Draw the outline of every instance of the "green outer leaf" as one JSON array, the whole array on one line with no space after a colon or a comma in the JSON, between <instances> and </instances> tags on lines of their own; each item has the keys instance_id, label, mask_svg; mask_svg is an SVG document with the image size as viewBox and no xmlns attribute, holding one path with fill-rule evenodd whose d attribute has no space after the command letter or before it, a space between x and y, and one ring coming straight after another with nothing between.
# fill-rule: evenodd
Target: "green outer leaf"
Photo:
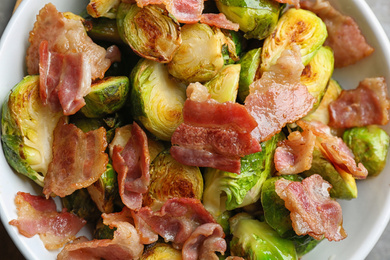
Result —
<instances>
[{"instance_id":1,"label":"green outer leaf","mask_svg":"<svg viewBox=\"0 0 390 260\"><path fill-rule=\"evenodd\" d=\"M253 49L244 54L240 61L241 67L239 85L238 94L238 98L240 102L244 102L246 97L249 95L249 88L250 84L252 84L255 79L256 73L260 65L261 59L261 48L256 48L258 49Z\"/></svg>"},{"instance_id":2,"label":"green outer leaf","mask_svg":"<svg viewBox=\"0 0 390 260\"><path fill-rule=\"evenodd\" d=\"M281 5L277 2L272 0L220 0L218 1L225 5L231 7L246 7L256 9L260 9L272 11L274 12L279 10Z\"/></svg>"}]
</instances>

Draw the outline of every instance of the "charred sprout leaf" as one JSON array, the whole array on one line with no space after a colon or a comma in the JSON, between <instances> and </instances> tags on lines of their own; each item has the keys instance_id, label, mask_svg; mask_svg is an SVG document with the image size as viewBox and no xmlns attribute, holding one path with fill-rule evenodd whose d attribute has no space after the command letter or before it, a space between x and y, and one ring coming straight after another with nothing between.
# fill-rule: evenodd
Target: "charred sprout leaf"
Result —
<instances>
[{"instance_id":1,"label":"charred sprout leaf","mask_svg":"<svg viewBox=\"0 0 390 260\"><path fill-rule=\"evenodd\" d=\"M335 100L337 99L337 98L340 94L342 90L341 86L334 80L330 79L328 86L324 95L319 105L315 111L304 117L305 120L311 121L316 120L314 121L319 121L325 124L329 124L329 112L328 108L330 103Z\"/></svg>"},{"instance_id":2,"label":"charred sprout leaf","mask_svg":"<svg viewBox=\"0 0 390 260\"><path fill-rule=\"evenodd\" d=\"M329 47L320 47L319 49L313 58L305 68L302 73L301 79L301 83L307 86L309 93L317 100L313 106L313 111L318 107L325 93L330 79L333 73L334 67L334 58L332 49Z\"/></svg>"},{"instance_id":3,"label":"charred sprout leaf","mask_svg":"<svg viewBox=\"0 0 390 260\"><path fill-rule=\"evenodd\" d=\"M148 5L141 8L136 5L138 4L130 4L122 2L119 6L116 20L119 33L123 41L129 44L133 51L142 57L152 60L164 63L171 61L174 54L181 43L180 30L180 24L164 9L156 5Z\"/></svg>"},{"instance_id":4,"label":"charred sprout leaf","mask_svg":"<svg viewBox=\"0 0 390 260\"><path fill-rule=\"evenodd\" d=\"M276 25L278 20L281 9L281 5L275 1L271 0L261 0L257 1L247 0L218 0L216 3L219 11L225 14L228 19L240 25L240 30L245 31L244 37L248 39L253 38L260 40L264 39L272 32Z\"/></svg>"},{"instance_id":5,"label":"charred sprout leaf","mask_svg":"<svg viewBox=\"0 0 390 260\"><path fill-rule=\"evenodd\" d=\"M241 65L237 64L225 65L219 72L218 72L216 76L209 81L204 85L208 90L211 96L211 98L216 100L221 103L229 101L234 102L236 101L239 81L240 75L240 71Z\"/></svg>"},{"instance_id":6,"label":"charred sprout leaf","mask_svg":"<svg viewBox=\"0 0 390 260\"><path fill-rule=\"evenodd\" d=\"M312 165L311 169L302 173L303 177L308 177L314 174L318 174L322 176L323 179L329 182L332 186L329 193L332 198L347 199L352 199L357 197L357 189L356 182L352 175L345 172L340 169L336 170L334 166L325 158L319 148L317 146L314 148L313 155Z\"/></svg>"},{"instance_id":7,"label":"charred sprout leaf","mask_svg":"<svg viewBox=\"0 0 390 260\"><path fill-rule=\"evenodd\" d=\"M99 118L104 116L115 112L122 108L127 99L127 95L129 91L129 81L128 77L124 76L119 76L115 77L108 77L93 83L91 87L90 93L86 96L84 98L86 105L81 108L81 112L87 117L94 118Z\"/></svg>"},{"instance_id":8,"label":"charred sprout leaf","mask_svg":"<svg viewBox=\"0 0 390 260\"><path fill-rule=\"evenodd\" d=\"M343 139L344 141L352 151L355 156L356 163L361 163L365 166L368 171L368 176L375 176L381 173L381 172L385 166L389 145L389 135L382 129L378 126L374 125L362 127L356 127L346 130L343 135Z\"/></svg>"},{"instance_id":9,"label":"charred sprout leaf","mask_svg":"<svg viewBox=\"0 0 390 260\"><path fill-rule=\"evenodd\" d=\"M111 163L108 163L106 171L102 174L98 180L87 188L92 200L93 200L100 211L104 213L112 213L114 210L114 202L115 198L119 195L118 191L117 180L117 175L113 168Z\"/></svg>"},{"instance_id":10,"label":"charred sprout leaf","mask_svg":"<svg viewBox=\"0 0 390 260\"><path fill-rule=\"evenodd\" d=\"M240 54L241 56L243 46L242 45L243 40L241 35L239 32L228 30L221 30L222 32L225 36L225 42L222 47L222 51L225 62L225 64L232 64L240 60Z\"/></svg>"},{"instance_id":11,"label":"charred sprout leaf","mask_svg":"<svg viewBox=\"0 0 390 260\"><path fill-rule=\"evenodd\" d=\"M68 212L70 212L90 222L95 222L100 218L101 213L92 200L86 188L82 188L84 189L79 189L74 192L70 195L61 198L62 203L64 208L66 208Z\"/></svg>"},{"instance_id":12,"label":"charred sprout leaf","mask_svg":"<svg viewBox=\"0 0 390 260\"><path fill-rule=\"evenodd\" d=\"M116 17L118 7L121 1L119 0L90 0L90 2L87 6L86 9L89 15L90 15L95 18L102 17L106 17L111 19L115 19Z\"/></svg>"},{"instance_id":13,"label":"charred sprout leaf","mask_svg":"<svg viewBox=\"0 0 390 260\"><path fill-rule=\"evenodd\" d=\"M96 239L113 239L114 233L116 229L114 226L114 228L110 228L108 225L104 225L102 219L100 218L97 222L94 232L93 237Z\"/></svg>"},{"instance_id":14,"label":"charred sprout leaf","mask_svg":"<svg viewBox=\"0 0 390 260\"><path fill-rule=\"evenodd\" d=\"M281 178L284 178L293 181L300 181L303 179L298 175L286 175L284 176L272 177L264 182L261 193L261 202L263 207L265 220L268 224L271 227L282 237L286 238L296 235L292 227L292 224L290 216L290 212L285 206L285 202L278 195L275 190L275 182Z\"/></svg>"},{"instance_id":15,"label":"charred sprout leaf","mask_svg":"<svg viewBox=\"0 0 390 260\"><path fill-rule=\"evenodd\" d=\"M141 260L163 260L167 259L172 260L180 260L182 259L182 255L181 250L175 249L172 245L165 243L161 243L157 242L157 243L146 249L140 259Z\"/></svg>"},{"instance_id":16,"label":"charred sprout leaf","mask_svg":"<svg viewBox=\"0 0 390 260\"><path fill-rule=\"evenodd\" d=\"M169 198L181 198L181 197L201 199L203 192L203 177L198 167L184 165L174 160L167 150L158 154L151 164L150 167L150 182L148 191L144 197L143 204L150 207L155 210L159 209Z\"/></svg>"},{"instance_id":17,"label":"charred sprout leaf","mask_svg":"<svg viewBox=\"0 0 390 260\"><path fill-rule=\"evenodd\" d=\"M251 50L244 54L239 63L241 64L240 78L239 83L238 96L238 100L243 103L245 99L249 94L249 87L251 83L255 80L256 74L257 71L260 65L261 59L261 48L257 48Z\"/></svg>"},{"instance_id":18,"label":"charred sprout leaf","mask_svg":"<svg viewBox=\"0 0 390 260\"><path fill-rule=\"evenodd\" d=\"M294 244L291 240L281 238L276 231L271 228L266 222L261 222L251 218L251 216L245 213L240 213L230 219L230 226L233 237L230 243L231 251L230 249L232 255L244 257L244 258L249 260L256 259L271 259L269 260L278 259L298 259Z\"/></svg>"},{"instance_id":19,"label":"charred sprout leaf","mask_svg":"<svg viewBox=\"0 0 390 260\"><path fill-rule=\"evenodd\" d=\"M134 119L142 123L143 126L159 139L169 141L174 131L183 122L182 109L186 99L185 86L172 79L163 64L145 59L142 59L133 70L131 74L131 82L132 88L130 96L131 100L132 112Z\"/></svg>"},{"instance_id":20,"label":"charred sprout leaf","mask_svg":"<svg viewBox=\"0 0 390 260\"><path fill-rule=\"evenodd\" d=\"M266 71L273 65L274 65L284 50L291 49L293 44L297 44L301 49L302 62L306 66L314 56L319 48L322 46L327 36L327 31L326 26L322 20L312 12L302 9L296 9L292 8L283 14L280 19L274 32L265 40L262 51L262 61L261 70Z\"/></svg>"},{"instance_id":21,"label":"charred sprout leaf","mask_svg":"<svg viewBox=\"0 0 390 260\"><path fill-rule=\"evenodd\" d=\"M13 87L7 101L3 103L2 110L2 143L5 156L8 162L15 171L24 175L36 182L38 185L43 186L44 178L47 172L48 166L52 159L52 141L53 131L56 126L59 119L62 115L62 112L54 112L42 104L39 94L39 76L26 76L23 80Z\"/></svg>"},{"instance_id":22,"label":"charred sprout leaf","mask_svg":"<svg viewBox=\"0 0 390 260\"><path fill-rule=\"evenodd\" d=\"M224 64L224 59L222 53L222 47L226 40L224 35L218 28L212 29L209 25L197 23L195 24L185 24L182 28L182 42L172 60L168 65L168 70L170 74L179 79L188 83L193 82L205 82L213 78L222 67Z\"/></svg>"},{"instance_id":23,"label":"charred sprout leaf","mask_svg":"<svg viewBox=\"0 0 390 260\"><path fill-rule=\"evenodd\" d=\"M276 135L271 139L262 143L262 151L257 153L251 154L246 156L241 159L241 173L239 174L221 171L213 168L207 168L204 173L205 183L205 188L203 196L203 203L206 209L216 218L223 212L226 210L231 210L251 204L257 201L260 197L260 193L263 183L274 171L273 157L277 142L283 139L285 134L281 133Z\"/></svg>"}]
</instances>

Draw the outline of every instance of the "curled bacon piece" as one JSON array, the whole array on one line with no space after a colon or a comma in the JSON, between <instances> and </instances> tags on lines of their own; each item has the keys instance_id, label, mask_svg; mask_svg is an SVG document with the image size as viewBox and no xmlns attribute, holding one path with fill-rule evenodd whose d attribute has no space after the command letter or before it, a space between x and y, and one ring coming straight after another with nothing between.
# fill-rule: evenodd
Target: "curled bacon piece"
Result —
<instances>
[{"instance_id":1,"label":"curled bacon piece","mask_svg":"<svg viewBox=\"0 0 390 260\"><path fill-rule=\"evenodd\" d=\"M315 13L323 20L326 25L328 33L328 37L325 42L325 45L329 46L334 50L335 67L344 67L355 63L367 56L369 56L374 50L366 41L355 21L351 17L343 15L335 9L328 1L318 0L315 2L309 0L301 1L301 7L309 10Z\"/></svg>"},{"instance_id":2,"label":"curled bacon piece","mask_svg":"<svg viewBox=\"0 0 390 260\"><path fill-rule=\"evenodd\" d=\"M216 223L211 214L207 211L199 200L188 198L173 198L166 201L160 210L156 212L152 211L149 207L143 207L135 214L146 222L154 232L158 233L161 236L167 241L172 241L177 248L182 248L184 244L198 226L208 223Z\"/></svg>"},{"instance_id":3,"label":"curled bacon piece","mask_svg":"<svg viewBox=\"0 0 390 260\"><path fill-rule=\"evenodd\" d=\"M202 14L200 20L201 23L207 24L211 26L215 26L219 28L230 30L238 31L239 29L239 24L231 22L231 21L227 19L225 15L222 13L217 14L211 13L207 13L209 14Z\"/></svg>"},{"instance_id":4,"label":"curled bacon piece","mask_svg":"<svg viewBox=\"0 0 390 260\"><path fill-rule=\"evenodd\" d=\"M357 126L365 126L373 124L386 125L389 121L389 116L390 102L388 96L387 85L383 77L379 77L377 78L367 78L360 82L357 88L352 90L343 90L338 98L329 104L329 112L330 118L329 125L338 128L349 128Z\"/></svg>"},{"instance_id":5,"label":"curled bacon piece","mask_svg":"<svg viewBox=\"0 0 390 260\"><path fill-rule=\"evenodd\" d=\"M274 134L279 132L288 123L292 123L306 115L312 108L316 100L308 91L306 86L300 83L300 77L304 67L301 61L299 46L295 45L292 50L285 50L281 55L276 64L272 66L269 70L263 73L262 77L254 82L250 86L250 92L245 101L245 105L257 122L258 126L253 133L254 137L262 141L269 140Z\"/></svg>"},{"instance_id":6,"label":"curled bacon piece","mask_svg":"<svg viewBox=\"0 0 390 260\"><path fill-rule=\"evenodd\" d=\"M282 178L275 183L275 191L285 202L285 206L290 212L290 218L291 218L294 231L299 235L304 235L308 234L314 238L319 240L325 237L330 241L338 241L348 237L342 226L342 211L341 207L336 201L331 199L329 195L329 190L332 186L327 182L318 174L315 174L305 179L301 182L303 183L290 181Z\"/></svg>"},{"instance_id":7,"label":"curled bacon piece","mask_svg":"<svg viewBox=\"0 0 390 260\"><path fill-rule=\"evenodd\" d=\"M313 157L313 152L316 138L314 134L309 130L305 130L302 134L298 131L293 132L288 136L288 140L284 140L278 143L278 147L276 148L274 158L275 166L278 175L292 174L296 174L302 172L311 168L311 164Z\"/></svg>"},{"instance_id":8,"label":"curled bacon piece","mask_svg":"<svg viewBox=\"0 0 390 260\"><path fill-rule=\"evenodd\" d=\"M353 153L343 141L341 138L332 135L330 128L326 125L320 122L311 122L300 120L297 123L300 127L307 130L311 130L317 138L317 142L322 152L327 159L337 168L339 168L350 174L357 179L365 179L369 173L362 163L356 164Z\"/></svg>"},{"instance_id":9,"label":"curled bacon piece","mask_svg":"<svg viewBox=\"0 0 390 260\"><path fill-rule=\"evenodd\" d=\"M147 192L150 180L149 169L150 160L147 137L144 131L139 127L137 123L133 123L130 138L127 142L124 148L119 146L114 146L112 157L114 170L118 173L118 180L119 192L123 203L130 209L140 209L142 205L142 194Z\"/></svg>"},{"instance_id":10,"label":"curled bacon piece","mask_svg":"<svg viewBox=\"0 0 390 260\"><path fill-rule=\"evenodd\" d=\"M121 213L102 214L104 224L110 226L110 228L117 228L115 232L112 240L108 239L94 240L89 241L85 237L71 244L67 244L57 257L58 260L79 259L138 259L142 254L144 247L137 232L137 231L131 223L131 213L125 206Z\"/></svg>"},{"instance_id":11,"label":"curled bacon piece","mask_svg":"<svg viewBox=\"0 0 390 260\"><path fill-rule=\"evenodd\" d=\"M43 192L47 198L53 193L61 197L71 194L76 190L87 187L94 183L106 170L106 166L108 162L108 155L104 152L107 146L106 137L106 130L102 127L96 130L85 133L74 125L66 123L63 117L58 123L54 131L53 148L53 159L49 165L47 174L44 180L44 187Z\"/></svg>"},{"instance_id":12,"label":"curled bacon piece","mask_svg":"<svg viewBox=\"0 0 390 260\"><path fill-rule=\"evenodd\" d=\"M18 192L15 198L15 203L17 207L18 219L9 221L9 224L16 226L21 234L27 237L32 237L38 233L47 250L52 250L60 248L69 241L73 240L78 232L86 223L86 221L72 214L65 211L57 213L55 201L51 198L47 199L41 196L37 196L22 192Z\"/></svg>"}]
</instances>

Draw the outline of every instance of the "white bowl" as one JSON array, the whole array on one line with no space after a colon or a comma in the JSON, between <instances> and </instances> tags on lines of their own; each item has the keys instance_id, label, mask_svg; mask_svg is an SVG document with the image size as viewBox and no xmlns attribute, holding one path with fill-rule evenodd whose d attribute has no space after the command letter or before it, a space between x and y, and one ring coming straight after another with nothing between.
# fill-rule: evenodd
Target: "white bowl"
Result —
<instances>
[{"instance_id":1,"label":"white bowl","mask_svg":"<svg viewBox=\"0 0 390 260\"><path fill-rule=\"evenodd\" d=\"M346 239L340 242L330 242L324 241L302 259L306 260L313 259L317 260L322 259L352 259L356 260L365 258L376 243L386 226L390 217L390 164L388 164L383 173L377 177L358 182L358 198L350 201L340 201L343 211L344 227L348 234ZM25 62L25 54L28 44L28 33L32 29L35 18L39 11L46 3L51 2L56 6L59 11L72 11L78 14L86 5L88 0L24 0L10 21L1 39L0 46L0 102L4 101L10 89L26 75ZM381 26L367 4L362 0L345 0L341 1L331 0L334 5L344 13L350 15L356 20L369 43L375 48L374 54L355 65L335 71L334 77L345 88L355 88L360 80L369 77L384 76L390 85L390 44ZM58 251L47 251L38 236L27 238L19 234L16 228L7 224L11 220L17 218L16 209L14 202L14 197L18 191L29 192L33 194L40 194L39 188L31 181L25 177L14 173L7 163L1 150L0 161L1 176L0 189L0 213L3 224L19 249L27 259L56 259ZM390 134L390 126L386 125L385 129Z\"/></svg>"}]
</instances>

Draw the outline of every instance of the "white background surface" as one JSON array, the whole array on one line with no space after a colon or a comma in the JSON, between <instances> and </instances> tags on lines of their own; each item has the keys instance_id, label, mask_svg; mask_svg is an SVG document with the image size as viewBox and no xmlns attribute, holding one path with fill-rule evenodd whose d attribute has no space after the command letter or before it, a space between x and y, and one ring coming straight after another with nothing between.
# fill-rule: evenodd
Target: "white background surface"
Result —
<instances>
[{"instance_id":1,"label":"white background surface","mask_svg":"<svg viewBox=\"0 0 390 260\"><path fill-rule=\"evenodd\" d=\"M390 36L390 0L366 0L378 18L385 30L388 36ZM390 259L390 226L389 224L378 242L372 251L366 259L371 260ZM8 21L11 16L15 0L0 0L0 35L1 35ZM0 259L6 259L2 257L7 255L9 259L13 259L20 258L20 255L16 254L11 256L6 254L15 249L12 248L12 243L7 243L4 241L10 239L4 234L4 230L2 227L2 232L0 232L1 237L0 238L1 242L3 245L0 249ZM343 0L339 0L341 4ZM5 248L4 244L8 245Z\"/></svg>"}]
</instances>

